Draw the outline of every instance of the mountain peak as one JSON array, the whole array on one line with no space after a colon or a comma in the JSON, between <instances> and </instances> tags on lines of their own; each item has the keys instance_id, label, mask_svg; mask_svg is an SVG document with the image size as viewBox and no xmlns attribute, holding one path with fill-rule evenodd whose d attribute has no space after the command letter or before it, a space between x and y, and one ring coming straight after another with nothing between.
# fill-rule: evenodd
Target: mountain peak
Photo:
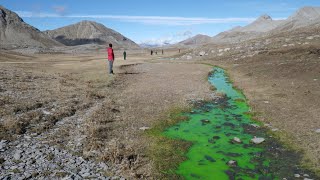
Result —
<instances>
[{"instance_id":1,"label":"mountain peak","mask_svg":"<svg viewBox=\"0 0 320 180\"><path fill-rule=\"evenodd\" d=\"M293 15L288 18L291 19L302 19L311 20L318 19L320 16L320 7L316 7L306 6L305 7L298 9Z\"/></svg>"},{"instance_id":2,"label":"mountain peak","mask_svg":"<svg viewBox=\"0 0 320 180\"><path fill-rule=\"evenodd\" d=\"M270 21L271 20L272 22L272 19L269 15L265 14L261 16L255 21Z\"/></svg>"}]
</instances>

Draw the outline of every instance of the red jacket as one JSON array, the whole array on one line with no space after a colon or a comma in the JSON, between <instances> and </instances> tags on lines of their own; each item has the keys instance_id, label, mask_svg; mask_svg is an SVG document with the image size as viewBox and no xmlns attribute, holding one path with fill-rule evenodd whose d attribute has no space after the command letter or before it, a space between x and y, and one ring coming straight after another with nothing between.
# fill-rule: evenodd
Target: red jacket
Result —
<instances>
[{"instance_id":1,"label":"red jacket","mask_svg":"<svg viewBox=\"0 0 320 180\"><path fill-rule=\"evenodd\" d=\"M112 48L110 47L107 48L108 55L108 59L109 61L113 61L114 59L114 53Z\"/></svg>"}]
</instances>

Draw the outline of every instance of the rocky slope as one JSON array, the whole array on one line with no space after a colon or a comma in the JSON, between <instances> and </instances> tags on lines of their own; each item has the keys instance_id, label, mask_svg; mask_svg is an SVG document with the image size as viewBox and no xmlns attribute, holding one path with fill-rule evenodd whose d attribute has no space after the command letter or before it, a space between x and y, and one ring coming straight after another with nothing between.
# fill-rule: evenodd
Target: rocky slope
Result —
<instances>
[{"instance_id":1,"label":"rocky slope","mask_svg":"<svg viewBox=\"0 0 320 180\"><path fill-rule=\"evenodd\" d=\"M15 13L7 9L0 5L0 48L7 48L30 47L45 47L62 46L62 45L37 29L26 23Z\"/></svg>"},{"instance_id":2,"label":"rocky slope","mask_svg":"<svg viewBox=\"0 0 320 180\"><path fill-rule=\"evenodd\" d=\"M239 26L232 29L228 31L223 32L212 38L212 42L217 44L222 43L236 43L245 41L256 38L274 29L279 26L282 22L282 21L273 20L270 16L266 15L262 15L262 16L252 23L246 26L242 27Z\"/></svg>"},{"instance_id":3,"label":"rocky slope","mask_svg":"<svg viewBox=\"0 0 320 180\"><path fill-rule=\"evenodd\" d=\"M45 31L45 33L54 39L68 46L72 46L86 44L105 44L112 43L115 47L132 48L140 48L136 43L119 33L111 29L110 29L99 23L91 21L81 21L81 22L53 30Z\"/></svg>"},{"instance_id":4,"label":"rocky slope","mask_svg":"<svg viewBox=\"0 0 320 180\"><path fill-rule=\"evenodd\" d=\"M319 27L320 23L320 7L303 7L297 11L291 16L283 22L276 28L271 32L274 33L286 31L290 31L295 30L299 28L304 28L318 25Z\"/></svg>"},{"instance_id":5,"label":"rocky slope","mask_svg":"<svg viewBox=\"0 0 320 180\"><path fill-rule=\"evenodd\" d=\"M211 41L211 37L206 35L199 34L195 36L185 40L178 43L180 45L199 45L209 43Z\"/></svg>"}]
</instances>

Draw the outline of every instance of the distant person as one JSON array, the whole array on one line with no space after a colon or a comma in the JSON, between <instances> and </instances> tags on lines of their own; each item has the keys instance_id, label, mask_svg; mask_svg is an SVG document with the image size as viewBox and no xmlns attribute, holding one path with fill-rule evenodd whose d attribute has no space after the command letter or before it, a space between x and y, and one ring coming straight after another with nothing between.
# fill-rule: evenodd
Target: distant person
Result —
<instances>
[{"instance_id":1,"label":"distant person","mask_svg":"<svg viewBox=\"0 0 320 180\"><path fill-rule=\"evenodd\" d=\"M151 50L151 55L153 55L153 50Z\"/></svg>"},{"instance_id":2,"label":"distant person","mask_svg":"<svg viewBox=\"0 0 320 180\"><path fill-rule=\"evenodd\" d=\"M157 55L157 51L155 51L156 56Z\"/></svg>"},{"instance_id":3,"label":"distant person","mask_svg":"<svg viewBox=\"0 0 320 180\"><path fill-rule=\"evenodd\" d=\"M180 54L180 50L179 48L179 52Z\"/></svg>"},{"instance_id":4,"label":"distant person","mask_svg":"<svg viewBox=\"0 0 320 180\"><path fill-rule=\"evenodd\" d=\"M162 50L162 56L164 53L163 48Z\"/></svg>"},{"instance_id":5,"label":"distant person","mask_svg":"<svg viewBox=\"0 0 320 180\"><path fill-rule=\"evenodd\" d=\"M109 74L114 74L113 71L113 65L115 58L114 53L112 48L112 44L109 44L109 47L107 49L108 54L109 68Z\"/></svg>"},{"instance_id":6,"label":"distant person","mask_svg":"<svg viewBox=\"0 0 320 180\"><path fill-rule=\"evenodd\" d=\"M123 53L124 60L126 60L126 55L127 55L125 50Z\"/></svg>"}]
</instances>

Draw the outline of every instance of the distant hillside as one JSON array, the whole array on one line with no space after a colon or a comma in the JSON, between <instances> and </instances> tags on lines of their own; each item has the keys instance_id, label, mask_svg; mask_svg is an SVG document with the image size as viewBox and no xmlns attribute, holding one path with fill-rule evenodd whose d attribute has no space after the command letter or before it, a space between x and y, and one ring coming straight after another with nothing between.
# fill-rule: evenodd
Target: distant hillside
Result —
<instances>
[{"instance_id":1,"label":"distant hillside","mask_svg":"<svg viewBox=\"0 0 320 180\"><path fill-rule=\"evenodd\" d=\"M61 46L63 45L57 42L58 41L53 40L47 35L30 25L26 23L15 13L7 9L2 6L0 6L0 46L3 47L9 48L16 47L46 47Z\"/></svg>"},{"instance_id":2,"label":"distant hillside","mask_svg":"<svg viewBox=\"0 0 320 180\"><path fill-rule=\"evenodd\" d=\"M273 30L273 33L276 33L280 31L291 31L296 29L301 28L307 27L315 25L320 25L320 7L303 7L297 11L291 16L286 20L279 25L278 27Z\"/></svg>"},{"instance_id":3,"label":"distant hillside","mask_svg":"<svg viewBox=\"0 0 320 180\"><path fill-rule=\"evenodd\" d=\"M205 44L211 42L211 37L206 35L199 34L195 36L180 42L177 44L184 45L198 45Z\"/></svg>"},{"instance_id":4,"label":"distant hillside","mask_svg":"<svg viewBox=\"0 0 320 180\"><path fill-rule=\"evenodd\" d=\"M260 36L278 27L283 21L278 21L272 20L271 16L265 15L260 16L257 20L246 26L242 27L239 26L232 29L228 31L223 32L213 37L212 40L213 43L235 43L244 41L259 37Z\"/></svg>"},{"instance_id":5,"label":"distant hillside","mask_svg":"<svg viewBox=\"0 0 320 180\"><path fill-rule=\"evenodd\" d=\"M87 44L107 44L112 43L115 47L126 48L139 48L139 46L134 42L126 37L115 31L106 27L99 23L91 21L81 21L81 22L60 28L53 30L45 31L45 33L54 39L68 46L71 46Z\"/></svg>"}]
</instances>

